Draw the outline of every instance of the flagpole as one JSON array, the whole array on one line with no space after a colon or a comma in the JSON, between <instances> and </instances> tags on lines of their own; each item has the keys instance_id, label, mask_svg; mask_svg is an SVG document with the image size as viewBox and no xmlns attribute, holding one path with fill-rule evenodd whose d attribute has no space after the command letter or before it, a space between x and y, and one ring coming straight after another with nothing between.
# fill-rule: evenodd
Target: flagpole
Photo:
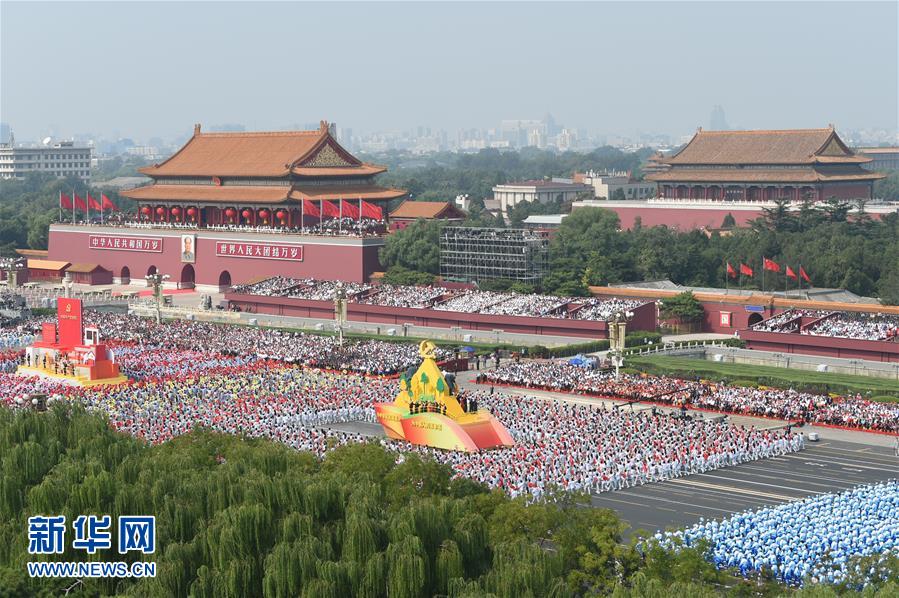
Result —
<instances>
[{"instance_id":1,"label":"flagpole","mask_svg":"<svg viewBox=\"0 0 899 598\"><path fill-rule=\"evenodd\" d=\"M763 256L762 271L762 291L764 294L765 290L765 261L763 260L767 259Z\"/></svg>"},{"instance_id":2,"label":"flagpole","mask_svg":"<svg viewBox=\"0 0 899 598\"><path fill-rule=\"evenodd\" d=\"M61 190L59 190L58 207L59 213L59 217L58 219L60 223L62 222L61 209L62 211L61 198Z\"/></svg>"},{"instance_id":3,"label":"flagpole","mask_svg":"<svg viewBox=\"0 0 899 598\"><path fill-rule=\"evenodd\" d=\"M73 226L75 223L76 214L75 209L75 203L76 205L74 190L72 190L72 214L73 222L72 220Z\"/></svg>"},{"instance_id":4,"label":"flagpole","mask_svg":"<svg viewBox=\"0 0 899 598\"><path fill-rule=\"evenodd\" d=\"M338 233L342 235L342 228L343 206L343 202L342 198L343 197L339 198L339 214Z\"/></svg>"}]
</instances>

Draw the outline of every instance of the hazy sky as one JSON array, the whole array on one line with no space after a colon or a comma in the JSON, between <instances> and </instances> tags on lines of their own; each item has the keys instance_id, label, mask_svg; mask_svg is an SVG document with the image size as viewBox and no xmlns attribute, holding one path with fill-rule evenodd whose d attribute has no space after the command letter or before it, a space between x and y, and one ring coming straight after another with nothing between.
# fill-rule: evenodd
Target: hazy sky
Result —
<instances>
[{"instance_id":1,"label":"hazy sky","mask_svg":"<svg viewBox=\"0 0 899 598\"><path fill-rule=\"evenodd\" d=\"M426 126L448 129L495 126L501 119L539 118L548 111L566 126L608 133L660 132L681 135L707 125L713 105L722 104L731 127L758 128L815 127L835 123L839 129L897 128L897 2L703 3L336 3L92 3L0 2L0 120L9 123L19 140L36 139L52 131L60 137L88 131L103 136L126 135L139 139L189 134L193 124L239 123L256 130L327 119L360 132Z\"/></svg>"}]
</instances>

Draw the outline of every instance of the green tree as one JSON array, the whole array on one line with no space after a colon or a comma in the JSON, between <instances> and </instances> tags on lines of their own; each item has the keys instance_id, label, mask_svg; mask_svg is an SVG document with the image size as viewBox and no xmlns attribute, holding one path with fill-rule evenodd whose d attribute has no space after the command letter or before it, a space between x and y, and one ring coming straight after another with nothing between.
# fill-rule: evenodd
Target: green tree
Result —
<instances>
[{"instance_id":1,"label":"green tree","mask_svg":"<svg viewBox=\"0 0 899 598\"><path fill-rule=\"evenodd\" d=\"M664 318L675 318L682 322L694 322L704 318L704 310L701 303L695 297L692 292L687 291L665 300L661 308L661 313Z\"/></svg>"},{"instance_id":2,"label":"green tree","mask_svg":"<svg viewBox=\"0 0 899 598\"><path fill-rule=\"evenodd\" d=\"M384 246L380 252L380 259L382 264L389 269L394 266L400 266L409 270L434 274L439 274L439 242L440 234L443 224L439 221L428 221L420 219L402 230L388 236Z\"/></svg>"},{"instance_id":3,"label":"green tree","mask_svg":"<svg viewBox=\"0 0 899 598\"><path fill-rule=\"evenodd\" d=\"M736 227L736 222L734 217L732 213L728 212L728 213L724 218L721 225L721 229L731 229Z\"/></svg>"}]
</instances>

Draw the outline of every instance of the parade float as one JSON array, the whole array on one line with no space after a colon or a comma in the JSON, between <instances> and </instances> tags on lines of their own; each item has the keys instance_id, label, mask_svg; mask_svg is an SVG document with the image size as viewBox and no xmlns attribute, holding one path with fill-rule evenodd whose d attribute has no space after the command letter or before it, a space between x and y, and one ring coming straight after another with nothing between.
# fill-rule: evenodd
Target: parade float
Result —
<instances>
[{"instance_id":1,"label":"parade float","mask_svg":"<svg viewBox=\"0 0 899 598\"><path fill-rule=\"evenodd\" d=\"M467 398L459 391L453 377L443 375L436 363L436 346L430 341L421 341L418 351L423 363L416 370L404 373L399 380L400 390L393 403L381 403L374 405L378 420L389 438L407 441L411 443L449 450L472 452L484 449L513 446L514 442L508 431L489 411L478 407L476 400Z\"/></svg>"},{"instance_id":2,"label":"parade float","mask_svg":"<svg viewBox=\"0 0 899 598\"><path fill-rule=\"evenodd\" d=\"M112 353L102 341L98 329L91 327L85 328L83 324L83 309L81 299L59 298L57 302L57 323L43 323L41 338L26 349L24 364L18 367L17 373L21 375L34 375L56 379L73 385L90 386L124 383L128 378L121 374Z\"/></svg>"}]
</instances>

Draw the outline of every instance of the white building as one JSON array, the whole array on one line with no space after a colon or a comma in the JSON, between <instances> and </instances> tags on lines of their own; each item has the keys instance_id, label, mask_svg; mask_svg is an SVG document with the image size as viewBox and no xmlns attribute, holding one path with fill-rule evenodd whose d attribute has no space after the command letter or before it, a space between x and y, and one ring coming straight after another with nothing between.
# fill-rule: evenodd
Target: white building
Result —
<instances>
[{"instance_id":1,"label":"white building","mask_svg":"<svg viewBox=\"0 0 899 598\"><path fill-rule=\"evenodd\" d=\"M592 171L575 174L575 181L592 186L596 198L611 200L615 199L640 200L655 197L657 185L653 182L647 181L631 181L627 172L600 173ZM620 189L622 193L617 193Z\"/></svg>"},{"instance_id":2,"label":"white building","mask_svg":"<svg viewBox=\"0 0 899 598\"><path fill-rule=\"evenodd\" d=\"M563 202L574 201L579 193L592 193L592 187L582 184L540 180L516 182L493 186L494 199L500 203L501 211L505 217L508 209L522 202L535 202L546 203L556 200Z\"/></svg>"},{"instance_id":3,"label":"white building","mask_svg":"<svg viewBox=\"0 0 899 598\"><path fill-rule=\"evenodd\" d=\"M61 142L57 144L31 147L15 146L14 138L11 138L9 143L0 144L0 179L24 178L30 172L47 172L59 177L77 176L85 181L89 181L92 157L92 147L76 147L72 141Z\"/></svg>"}]
</instances>

